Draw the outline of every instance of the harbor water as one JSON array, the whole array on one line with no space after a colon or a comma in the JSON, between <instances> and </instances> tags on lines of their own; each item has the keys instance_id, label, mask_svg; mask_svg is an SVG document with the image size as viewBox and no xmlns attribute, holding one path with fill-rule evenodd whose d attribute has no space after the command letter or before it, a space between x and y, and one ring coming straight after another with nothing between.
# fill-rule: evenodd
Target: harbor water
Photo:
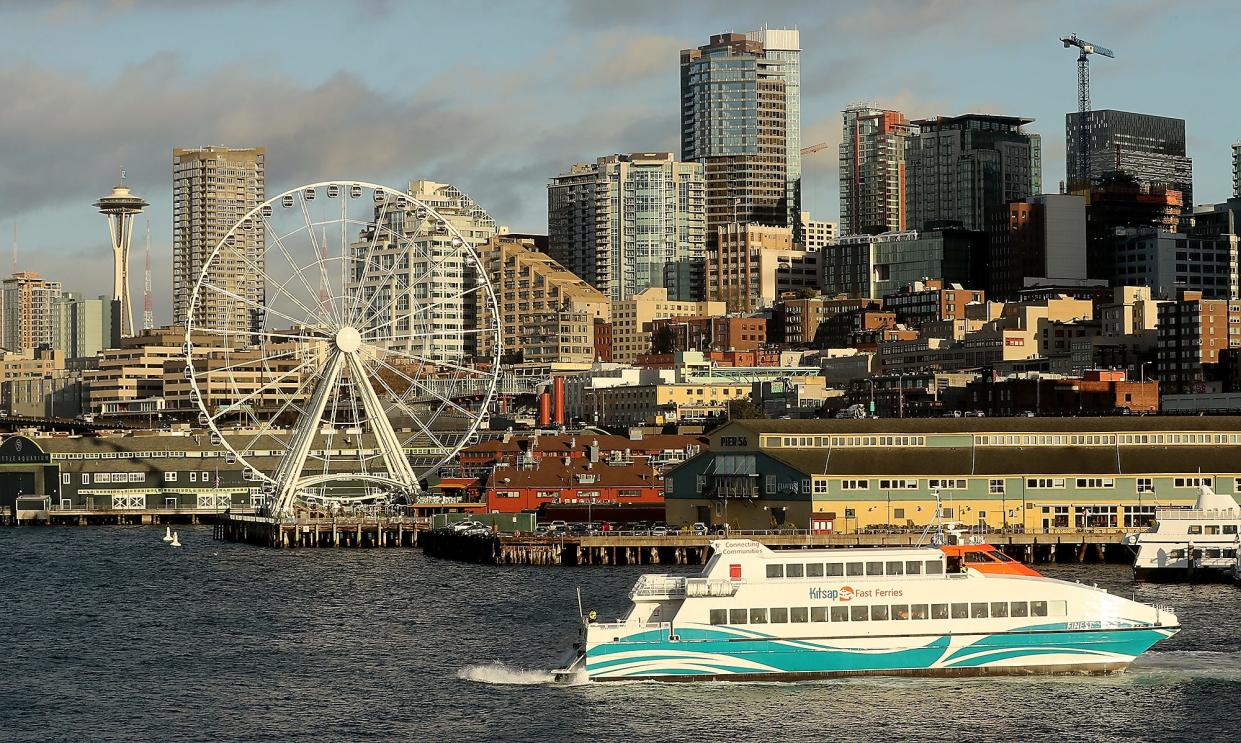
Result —
<instances>
[{"instance_id":1,"label":"harbor water","mask_svg":"<svg viewBox=\"0 0 1241 743\"><path fill-rule=\"evenodd\" d=\"M636 576L653 568L492 567L431 559L414 550L272 550L212 541L210 527L182 528L180 549L168 548L156 527L0 529L0 677L0 741L344 741L589 741L924 740L1195 741L1236 740L1241 710L1241 590L1231 585L1135 585L1124 565L1040 565L1047 575L1093 583L1138 600L1175 607L1185 628L1119 676L928 679L867 677L807 683L555 684L549 675L576 636L577 586L587 607L609 619L627 607L626 593Z\"/></svg>"}]
</instances>

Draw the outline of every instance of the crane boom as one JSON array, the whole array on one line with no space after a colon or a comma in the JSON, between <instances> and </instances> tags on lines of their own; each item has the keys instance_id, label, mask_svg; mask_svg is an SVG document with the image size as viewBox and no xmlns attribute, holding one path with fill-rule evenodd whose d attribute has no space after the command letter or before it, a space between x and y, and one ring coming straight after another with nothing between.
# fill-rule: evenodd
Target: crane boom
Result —
<instances>
[{"instance_id":1,"label":"crane boom","mask_svg":"<svg viewBox=\"0 0 1241 743\"><path fill-rule=\"evenodd\" d=\"M826 142L821 142L816 144L801 148L800 154L804 155L808 154L812 154L824 149L828 146Z\"/></svg>"}]
</instances>

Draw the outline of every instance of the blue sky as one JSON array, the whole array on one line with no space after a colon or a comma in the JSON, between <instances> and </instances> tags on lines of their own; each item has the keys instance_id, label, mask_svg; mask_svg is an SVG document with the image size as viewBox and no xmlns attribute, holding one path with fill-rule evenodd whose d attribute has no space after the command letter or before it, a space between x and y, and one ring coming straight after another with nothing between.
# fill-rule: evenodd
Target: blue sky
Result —
<instances>
[{"instance_id":1,"label":"blue sky","mask_svg":"<svg viewBox=\"0 0 1241 743\"><path fill-rule=\"evenodd\" d=\"M149 200L157 319L169 317L170 165L172 147L211 144L268 147L269 195L305 182L339 178L366 179L399 187L412 178L429 178L457 184L514 231L545 230L545 181L573 163L616 151L677 150L678 49L703 43L711 33L768 26L801 28L803 52L803 142L834 145L806 158L803 191L811 213L831 220L838 216L836 153L842 107L859 100L904 110L911 118L978 111L1031 117L1044 142L1044 188L1053 191L1064 176L1063 115L1075 107L1075 56L1056 40L1069 32L1113 48L1118 57L1092 63L1094 105L1186 118L1198 202L1222 200L1231 192L1230 143L1241 138L1241 105L1234 76L1241 67L1241 6L1226 2L986 2L970 0L883 0L866 3L691 1L576 2L544 0L438 2L278 0L210 3L185 0L0 0L0 245L7 250L13 223L19 227L19 267L65 281L66 287L95 295L109 291L106 227L90 205L126 167L133 189ZM132 270L141 278L140 248Z\"/></svg>"}]
</instances>

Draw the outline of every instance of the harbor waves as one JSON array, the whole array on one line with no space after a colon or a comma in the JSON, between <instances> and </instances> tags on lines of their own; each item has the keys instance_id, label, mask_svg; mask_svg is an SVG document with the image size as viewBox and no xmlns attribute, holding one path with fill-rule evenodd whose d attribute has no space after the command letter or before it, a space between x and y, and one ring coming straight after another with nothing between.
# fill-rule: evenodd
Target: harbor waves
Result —
<instances>
[{"instance_id":1,"label":"harbor waves","mask_svg":"<svg viewBox=\"0 0 1241 743\"><path fill-rule=\"evenodd\" d=\"M1207 741L1235 739L1241 713L1241 590L1231 585L1134 584L1126 566L1040 565L1050 576L1092 583L1141 602L1175 607L1185 629L1138 659L1127 673L1102 677L904 678L865 677L801 683L553 683L551 674L576 636L577 586L586 606L608 620L628 606L627 591L644 568L493 567L429 559L415 550L270 550L210 541L210 527L181 529L182 549L169 549L155 527L0 529L5 580L0 581L0 672L0 741L74 741L363 740L374 741L565 740L925 740Z\"/></svg>"}]
</instances>

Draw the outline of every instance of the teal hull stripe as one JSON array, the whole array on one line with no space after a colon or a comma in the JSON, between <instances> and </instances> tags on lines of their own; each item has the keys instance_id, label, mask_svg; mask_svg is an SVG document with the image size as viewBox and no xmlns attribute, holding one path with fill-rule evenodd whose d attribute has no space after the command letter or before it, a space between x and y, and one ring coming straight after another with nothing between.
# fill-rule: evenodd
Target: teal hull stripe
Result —
<instances>
[{"instance_id":1,"label":"teal hull stripe","mask_svg":"<svg viewBox=\"0 0 1241 743\"><path fill-rule=\"evenodd\" d=\"M995 664L1012 665L1011 661L1029 658L1032 665L1039 665L1039 658L1051 655L1062 656L1053 663L1128 662L1171 633L1159 629L1017 632L982 636L966 646L949 651L951 637L938 637L919 647L891 650L833 646L815 641L784 641L773 638L744 640L729 632L694 628L694 640L687 640L691 632L679 631L681 641L671 642L659 631L641 632L619 641L589 648L586 658L586 669L591 676L720 675L739 673L814 673L980 667Z\"/></svg>"}]
</instances>

